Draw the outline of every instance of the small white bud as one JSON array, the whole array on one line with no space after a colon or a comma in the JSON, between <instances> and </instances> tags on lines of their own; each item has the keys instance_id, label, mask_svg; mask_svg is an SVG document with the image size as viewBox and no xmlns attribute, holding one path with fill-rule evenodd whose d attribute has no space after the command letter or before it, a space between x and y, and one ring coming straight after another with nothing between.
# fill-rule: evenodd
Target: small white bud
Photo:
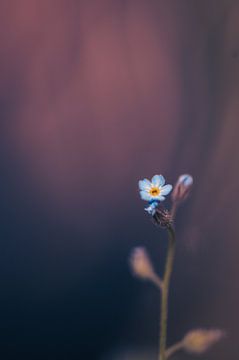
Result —
<instances>
[{"instance_id":1,"label":"small white bud","mask_svg":"<svg viewBox=\"0 0 239 360\"><path fill-rule=\"evenodd\" d=\"M178 203L184 201L188 196L191 190L193 184L193 180L192 176L187 174L184 174L179 177L177 182L173 190L172 195L172 201Z\"/></svg>"}]
</instances>

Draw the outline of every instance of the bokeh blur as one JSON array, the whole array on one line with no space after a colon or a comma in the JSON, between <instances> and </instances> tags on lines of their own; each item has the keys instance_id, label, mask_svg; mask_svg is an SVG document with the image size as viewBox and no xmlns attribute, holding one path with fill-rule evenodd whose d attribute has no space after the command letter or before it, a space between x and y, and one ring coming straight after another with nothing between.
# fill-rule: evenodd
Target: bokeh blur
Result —
<instances>
[{"instance_id":1,"label":"bokeh blur","mask_svg":"<svg viewBox=\"0 0 239 360\"><path fill-rule=\"evenodd\" d=\"M238 284L239 262L239 194L238 137L239 127L239 2L230 0L20 0L0 0L0 125L0 209L1 217L0 236L0 356L2 360L14 359L57 359L108 360L155 359L158 341L159 295L150 283L143 283L131 276L128 264L129 253L134 246L144 245L151 255L158 271L162 272L167 241L166 234L152 225L143 210L144 205L137 194L138 179L162 173L170 184L182 173L192 173L195 183L192 196L180 210L176 223L177 235L177 255L170 294L169 345L181 339L186 331L196 327L221 328L227 332L227 338L202 358L213 360L236 359L239 354L239 288ZM177 359L190 359L185 354L179 354Z\"/></svg>"}]
</instances>

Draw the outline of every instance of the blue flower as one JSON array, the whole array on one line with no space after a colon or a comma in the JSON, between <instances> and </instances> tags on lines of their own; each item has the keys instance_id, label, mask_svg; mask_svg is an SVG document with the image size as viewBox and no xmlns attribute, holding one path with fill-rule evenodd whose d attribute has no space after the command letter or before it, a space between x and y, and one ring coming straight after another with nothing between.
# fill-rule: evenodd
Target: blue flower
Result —
<instances>
[{"instance_id":1,"label":"blue flower","mask_svg":"<svg viewBox=\"0 0 239 360\"><path fill-rule=\"evenodd\" d=\"M165 200L165 196L169 194L170 193L172 189L172 185L165 185L165 180L163 176L161 175L154 175L150 182L148 179L140 180L139 183L139 187L141 199L147 201L152 204L151 205L151 209L150 207L144 210L149 211L153 210L154 206L153 203L156 202L163 201Z\"/></svg>"}]
</instances>

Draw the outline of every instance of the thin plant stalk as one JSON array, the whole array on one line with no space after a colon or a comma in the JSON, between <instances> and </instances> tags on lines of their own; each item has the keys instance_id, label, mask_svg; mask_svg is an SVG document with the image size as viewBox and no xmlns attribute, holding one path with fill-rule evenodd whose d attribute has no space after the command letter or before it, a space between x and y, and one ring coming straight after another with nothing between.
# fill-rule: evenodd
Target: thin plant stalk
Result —
<instances>
[{"instance_id":1,"label":"thin plant stalk","mask_svg":"<svg viewBox=\"0 0 239 360\"><path fill-rule=\"evenodd\" d=\"M177 201L174 201L172 205L171 212L172 219L175 219L176 213L178 208L178 204L179 205Z\"/></svg>"},{"instance_id":2,"label":"thin plant stalk","mask_svg":"<svg viewBox=\"0 0 239 360\"><path fill-rule=\"evenodd\" d=\"M168 308L168 297L170 282L171 275L173 268L174 259L175 253L175 233L173 227L170 225L168 229L168 236L169 240L168 249L165 267L165 271L163 279L162 294L161 302L160 327L159 356L159 360L166 360L166 353L167 331Z\"/></svg>"},{"instance_id":3,"label":"thin plant stalk","mask_svg":"<svg viewBox=\"0 0 239 360\"><path fill-rule=\"evenodd\" d=\"M183 349L184 343L185 342L182 341L178 342L173 345L166 350L166 359L170 358L173 354Z\"/></svg>"}]
</instances>

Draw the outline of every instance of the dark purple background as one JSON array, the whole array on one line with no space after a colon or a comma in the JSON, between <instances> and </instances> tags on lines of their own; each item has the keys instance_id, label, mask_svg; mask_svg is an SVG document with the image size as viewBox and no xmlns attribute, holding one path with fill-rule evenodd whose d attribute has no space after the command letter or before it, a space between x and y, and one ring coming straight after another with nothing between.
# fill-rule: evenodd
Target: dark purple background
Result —
<instances>
[{"instance_id":1,"label":"dark purple background","mask_svg":"<svg viewBox=\"0 0 239 360\"><path fill-rule=\"evenodd\" d=\"M139 283L130 274L127 261L132 247L144 244L152 255L158 270L162 272L166 241L165 233L157 231L147 219L137 192L137 180L161 172L172 184L181 173L188 172L195 176L194 194L181 210L177 220L178 241L176 262L170 300L169 343L179 340L188 329L200 326L225 328L228 338L203 358L212 360L237 359L239 323L238 253L239 249L238 193L239 37L239 5L237 1L203 0L160 1L156 0L28 0L14 1L2 0L0 6L0 103L1 125L0 201L1 223L0 264L1 303L0 326L0 354L2 359L105 359L106 355L118 347L157 346L159 298L152 285Z\"/></svg>"}]
</instances>

